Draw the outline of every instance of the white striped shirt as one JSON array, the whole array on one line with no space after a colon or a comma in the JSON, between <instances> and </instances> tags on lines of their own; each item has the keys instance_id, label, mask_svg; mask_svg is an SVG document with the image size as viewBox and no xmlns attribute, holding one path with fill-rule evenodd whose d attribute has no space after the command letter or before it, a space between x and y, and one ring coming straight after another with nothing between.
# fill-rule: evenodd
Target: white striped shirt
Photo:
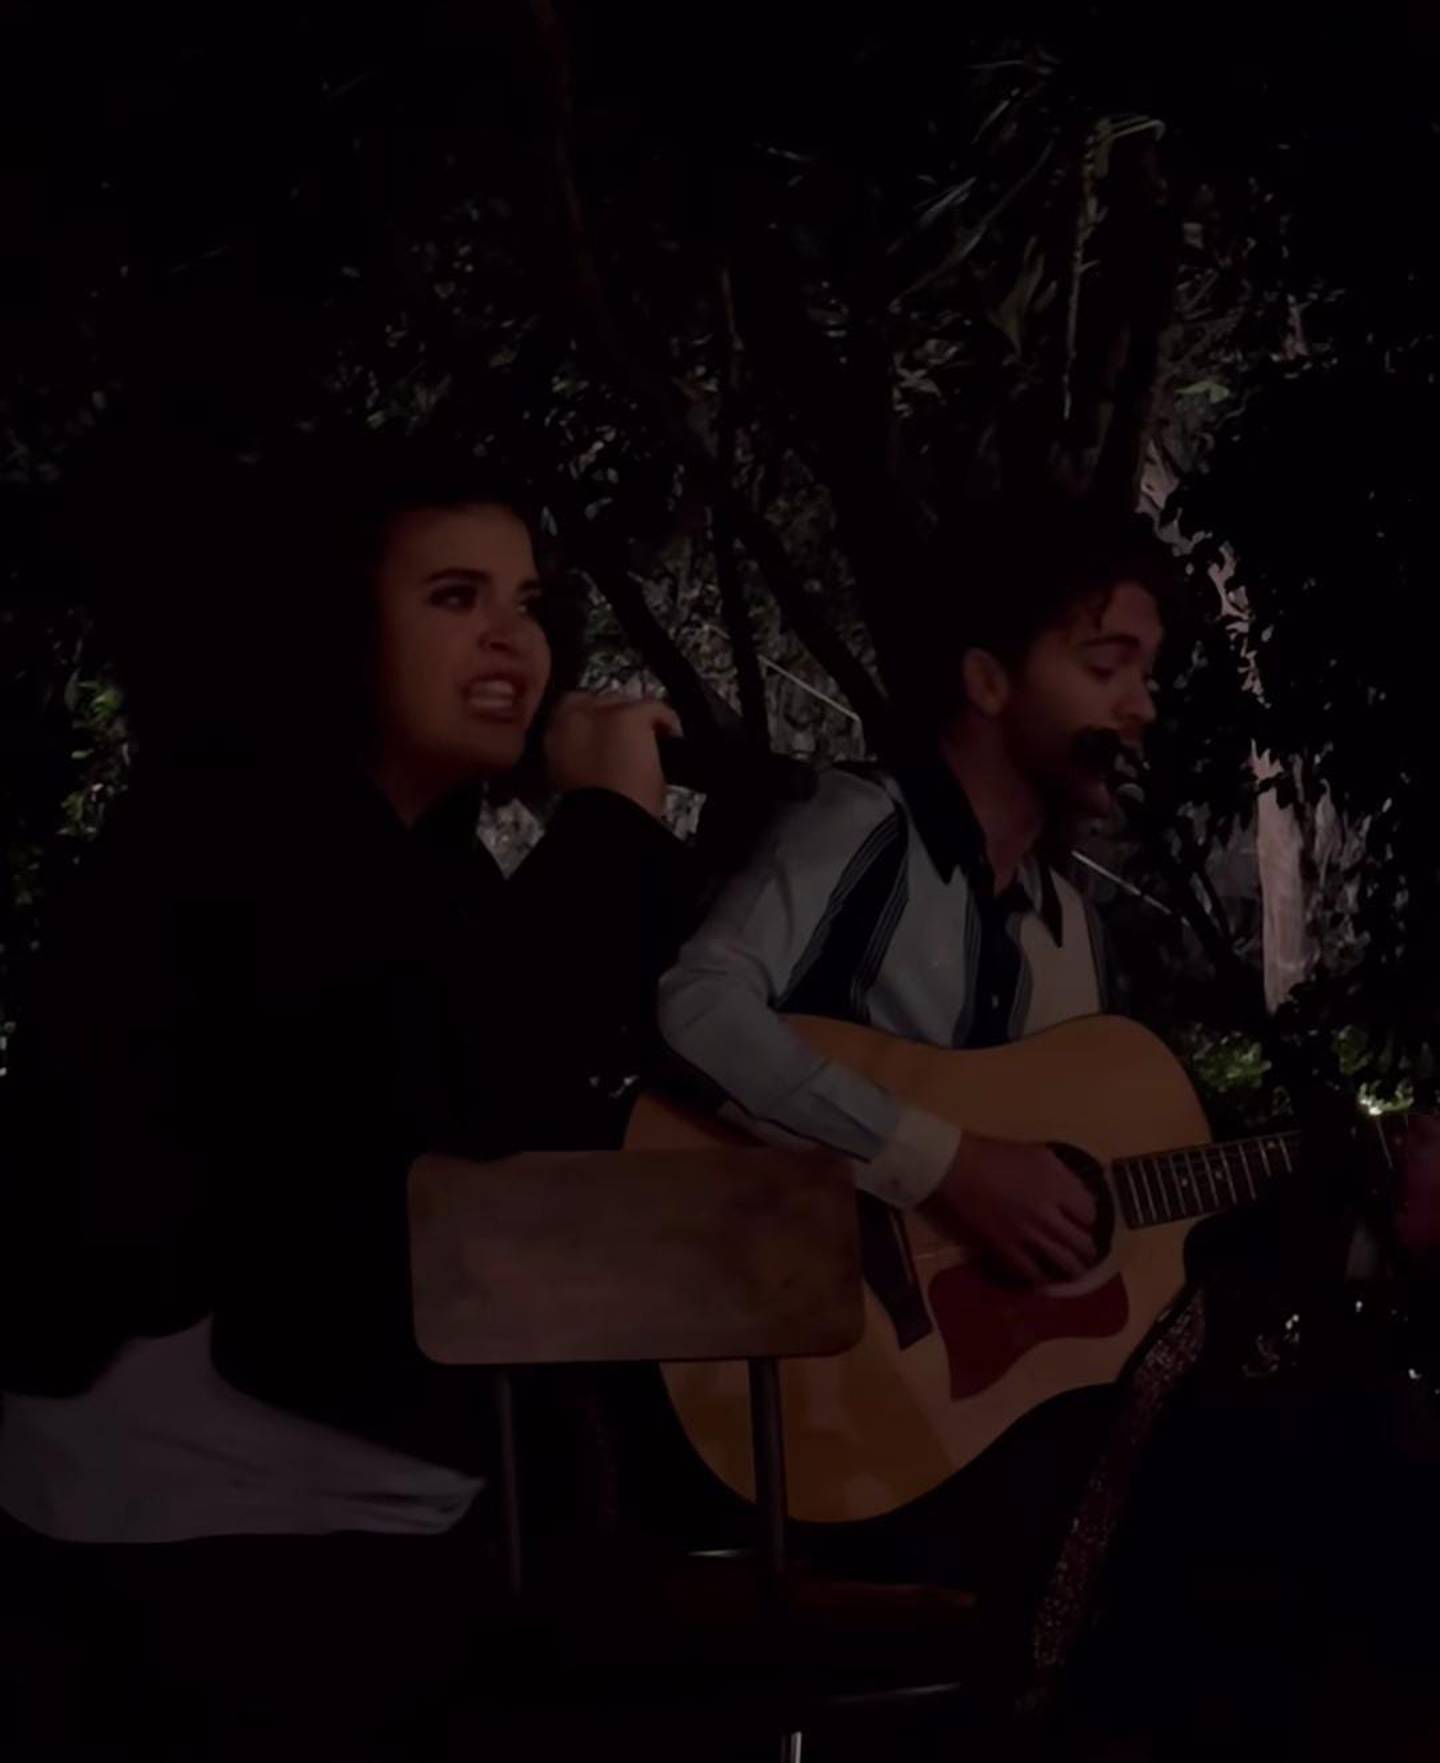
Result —
<instances>
[{"instance_id":1,"label":"white striped shirt","mask_svg":"<svg viewBox=\"0 0 1440 1763\"><path fill-rule=\"evenodd\" d=\"M771 1143L821 1143L858 1160L858 1186L893 1205L914 1206L934 1192L954 1156L960 1129L898 1099L856 1072L822 1059L782 1020L785 1012L837 1017L938 1046L994 1045L1105 1007L1101 941L1086 902L1070 884L1033 855L997 900L980 830L959 784L939 760L893 776L872 768L838 769L824 774L814 798L783 813L749 867L730 884L661 985L660 1020L666 1045L711 1088L711 1100Z\"/></svg>"}]
</instances>

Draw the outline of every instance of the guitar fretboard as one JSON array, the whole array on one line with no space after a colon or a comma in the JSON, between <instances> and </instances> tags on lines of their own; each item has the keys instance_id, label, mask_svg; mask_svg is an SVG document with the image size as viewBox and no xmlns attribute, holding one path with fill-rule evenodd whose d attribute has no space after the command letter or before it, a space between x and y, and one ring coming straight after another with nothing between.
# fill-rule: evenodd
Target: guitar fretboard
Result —
<instances>
[{"instance_id":1,"label":"guitar fretboard","mask_svg":"<svg viewBox=\"0 0 1440 1763\"><path fill-rule=\"evenodd\" d=\"M1117 1160L1112 1166L1112 1178L1124 1223L1133 1228L1176 1222L1215 1214L1258 1198L1272 1178L1291 1171L1299 1154L1299 1132L1287 1131L1219 1144L1212 1144ZM1373 1122L1387 1159L1389 1151L1386 1123Z\"/></svg>"},{"instance_id":2,"label":"guitar fretboard","mask_svg":"<svg viewBox=\"0 0 1440 1763\"><path fill-rule=\"evenodd\" d=\"M1298 1133L1284 1133L1225 1144L1190 1147L1168 1152L1119 1160L1111 1168L1123 1220L1132 1228L1206 1216L1258 1198L1271 1179L1291 1169L1298 1150Z\"/></svg>"}]
</instances>

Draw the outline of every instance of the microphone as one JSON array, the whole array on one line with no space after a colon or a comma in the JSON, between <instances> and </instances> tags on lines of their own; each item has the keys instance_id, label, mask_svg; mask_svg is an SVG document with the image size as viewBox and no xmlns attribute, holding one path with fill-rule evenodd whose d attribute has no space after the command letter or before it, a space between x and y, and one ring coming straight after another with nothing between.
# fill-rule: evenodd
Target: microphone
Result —
<instances>
[{"instance_id":1,"label":"microphone","mask_svg":"<svg viewBox=\"0 0 1440 1763\"><path fill-rule=\"evenodd\" d=\"M1145 775L1139 755L1111 730L1091 728L1080 731L1072 743L1072 756L1078 764L1104 783L1132 826L1151 832L1155 828L1154 816L1145 791Z\"/></svg>"},{"instance_id":2,"label":"microphone","mask_svg":"<svg viewBox=\"0 0 1440 1763\"><path fill-rule=\"evenodd\" d=\"M1072 754L1078 764L1104 780L1133 831L1148 842L1158 837L1159 825L1145 798L1138 757L1112 730L1093 728L1081 731L1072 744ZM1075 847L1070 854L1086 867L1101 875L1104 879L1173 920L1176 916L1172 908Z\"/></svg>"},{"instance_id":3,"label":"microphone","mask_svg":"<svg viewBox=\"0 0 1440 1763\"><path fill-rule=\"evenodd\" d=\"M708 794L714 789L726 770L726 754L722 751L717 753L713 743L699 743L681 736L661 734L658 743L662 769L667 784Z\"/></svg>"}]
</instances>

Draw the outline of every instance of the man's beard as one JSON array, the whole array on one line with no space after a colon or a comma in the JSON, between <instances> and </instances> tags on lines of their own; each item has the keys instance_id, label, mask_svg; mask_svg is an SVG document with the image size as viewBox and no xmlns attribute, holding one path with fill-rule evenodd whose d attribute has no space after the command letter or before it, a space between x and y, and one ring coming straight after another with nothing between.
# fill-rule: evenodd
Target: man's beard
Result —
<instances>
[{"instance_id":1,"label":"man's beard","mask_svg":"<svg viewBox=\"0 0 1440 1763\"><path fill-rule=\"evenodd\" d=\"M1114 790L1124 749L1113 731L1091 726L1079 729L1033 721L1027 726L1011 727L1010 760L1037 797L1047 826L1077 829L1085 823L1111 820L1117 811Z\"/></svg>"},{"instance_id":2,"label":"man's beard","mask_svg":"<svg viewBox=\"0 0 1440 1763\"><path fill-rule=\"evenodd\" d=\"M1122 776L1123 746L1112 731L1088 727L1071 736L1060 755L1047 769L1044 792L1050 821L1070 824L1111 820L1117 809L1116 788Z\"/></svg>"},{"instance_id":3,"label":"man's beard","mask_svg":"<svg viewBox=\"0 0 1440 1763\"><path fill-rule=\"evenodd\" d=\"M1084 772L1092 775L1099 781L1112 788L1124 754L1123 744L1112 730L1097 728L1084 728L1071 739L1070 748L1073 763Z\"/></svg>"}]
</instances>

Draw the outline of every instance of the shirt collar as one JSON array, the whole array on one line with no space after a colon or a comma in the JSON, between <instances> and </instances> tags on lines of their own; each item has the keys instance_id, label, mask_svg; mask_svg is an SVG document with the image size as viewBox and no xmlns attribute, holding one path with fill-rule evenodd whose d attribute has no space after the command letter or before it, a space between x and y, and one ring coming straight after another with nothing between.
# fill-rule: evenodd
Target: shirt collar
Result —
<instances>
[{"instance_id":1,"label":"shirt collar","mask_svg":"<svg viewBox=\"0 0 1440 1763\"><path fill-rule=\"evenodd\" d=\"M988 898L994 898L994 879L985 847L983 831L964 790L945 761L937 757L900 768L895 774L913 821L940 876L948 882L958 868L974 888ZM1020 911L1035 911L1057 948L1063 943L1063 912L1051 867L1032 853L1002 897L1003 903Z\"/></svg>"}]
</instances>

